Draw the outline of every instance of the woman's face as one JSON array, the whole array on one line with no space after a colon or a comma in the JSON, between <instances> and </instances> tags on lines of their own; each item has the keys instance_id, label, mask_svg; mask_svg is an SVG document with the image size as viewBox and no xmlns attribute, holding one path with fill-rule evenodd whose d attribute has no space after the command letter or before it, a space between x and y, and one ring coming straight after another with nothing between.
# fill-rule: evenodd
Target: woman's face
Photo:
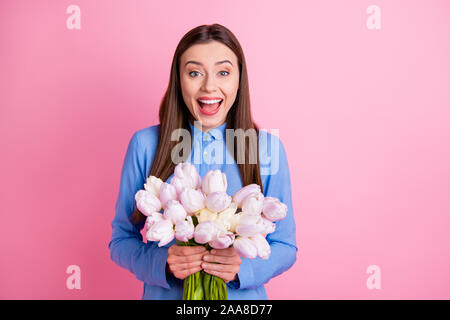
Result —
<instances>
[{"instance_id":1,"label":"woman's face","mask_svg":"<svg viewBox=\"0 0 450 320\"><path fill-rule=\"evenodd\" d=\"M227 46L217 41L213 41L206 44L196 44L187 49L180 58L180 80L183 99L194 119L201 122L203 131L207 131L221 125L226 121L226 117L235 100L239 86L239 69L237 57Z\"/></svg>"}]
</instances>

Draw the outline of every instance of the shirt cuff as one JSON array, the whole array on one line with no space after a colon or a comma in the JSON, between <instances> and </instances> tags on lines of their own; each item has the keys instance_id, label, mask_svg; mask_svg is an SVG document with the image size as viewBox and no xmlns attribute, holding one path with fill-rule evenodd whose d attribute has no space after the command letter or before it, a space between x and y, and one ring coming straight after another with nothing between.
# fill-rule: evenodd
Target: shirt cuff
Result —
<instances>
[{"instance_id":1,"label":"shirt cuff","mask_svg":"<svg viewBox=\"0 0 450 320\"><path fill-rule=\"evenodd\" d=\"M168 255L168 248L163 247L161 248L157 248L156 253L154 257L151 258L155 261L153 261L153 268L152 273L154 276L154 280L155 284L162 287L167 289L171 289L171 287L168 280L170 279L169 275L167 275L166 270L166 266Z\"/></svg>"},{"instance_id":2,"label":"shirt cuff","mask_svg":"<svg viewBox=\"0 0 450 320\"><path fill-rule=\"evenodd\" d=\"M248 288L252 286L254 282L254 276L252 264L250 259L242 258L241 259L242 263L241 263L239 272L238 273L238 280L236 281L230 281L229 284L236 289L244 289Z\"/></svg>"}]
</instances>

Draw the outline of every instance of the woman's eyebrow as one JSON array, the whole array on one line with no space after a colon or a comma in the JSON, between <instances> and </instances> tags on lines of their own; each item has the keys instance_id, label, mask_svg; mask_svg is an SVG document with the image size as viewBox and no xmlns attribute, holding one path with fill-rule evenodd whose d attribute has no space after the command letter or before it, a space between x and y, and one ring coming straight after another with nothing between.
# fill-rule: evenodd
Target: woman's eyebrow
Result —
<instances>
[{"instance_id":1,"label":"woman's eyebrow","mask_svg":"<svg viewBox=\"0 0 450 320\"><path fill-rule=\"evenodd\" d=\"M190 63L198 65L203 66L203 64L199 62L191 60L190 60L185 63L185 66ZM215 65L224 64L222 63L227 63L231 64L232 67L234 65L228 60L221 60L223 61L219 61L215 63Z\"/></svg>"}]
</instances>

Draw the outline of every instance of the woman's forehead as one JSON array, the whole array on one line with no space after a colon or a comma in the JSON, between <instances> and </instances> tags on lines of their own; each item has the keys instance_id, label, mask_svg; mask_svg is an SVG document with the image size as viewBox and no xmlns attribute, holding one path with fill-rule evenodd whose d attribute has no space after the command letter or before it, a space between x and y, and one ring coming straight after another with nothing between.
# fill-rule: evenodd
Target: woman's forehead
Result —
<instances>
[{"instance_id":1,"label":"woman's forehead","mask_svg":"<svg viewBox=\"0 0 450 320\"><path fill-rule=\"evenodd\" d=\"M217 41L214 41L209 43L203 44L195 44L188 48L182 55L180 60L183 67L184 65L191 63L196 64L202 66L209 65L213 66L221 64L225 64L235 66L237 62L237 58L233 51L225 45Z\"/></svg>"}]
</instances>

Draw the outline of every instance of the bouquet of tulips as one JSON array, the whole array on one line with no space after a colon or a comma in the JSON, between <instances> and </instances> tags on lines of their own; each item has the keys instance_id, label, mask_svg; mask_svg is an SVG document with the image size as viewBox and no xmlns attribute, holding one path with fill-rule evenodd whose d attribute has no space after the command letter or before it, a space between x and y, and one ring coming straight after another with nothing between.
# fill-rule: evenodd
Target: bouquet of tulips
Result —
<instances>
[{"instance_id":1,"label":"bouquet of tulips","mask_svg":"<svg viewBox=\"0 0 450 320\"><path fill-rule=\"evenodd\" d=\"M263 196L259 185L251 184L244 187L231 196L226 193L227 187L227 179L225 174L219 170L210 170L202 180L194 165L187 163L180 163L175 167L174 174L170 183L164 182L159 178L152 176L147 178L144 188L135 194L136 206L139 211L146 216L146 240L151 241L159 241L158 246L163 246L171 242L175 237L177 244L191 246L202 245L209 249L223 249L233 246L238 254L244 258L253 259L257 257L267 259L270 255L270 246L266 239L267 234L274 232L275 228L275 221L285 218L288 207L276 198ZM223 279L206 273L202 270L184 278L183 300L227 300L227 289Z\"/></svg>"}]
</instances>

